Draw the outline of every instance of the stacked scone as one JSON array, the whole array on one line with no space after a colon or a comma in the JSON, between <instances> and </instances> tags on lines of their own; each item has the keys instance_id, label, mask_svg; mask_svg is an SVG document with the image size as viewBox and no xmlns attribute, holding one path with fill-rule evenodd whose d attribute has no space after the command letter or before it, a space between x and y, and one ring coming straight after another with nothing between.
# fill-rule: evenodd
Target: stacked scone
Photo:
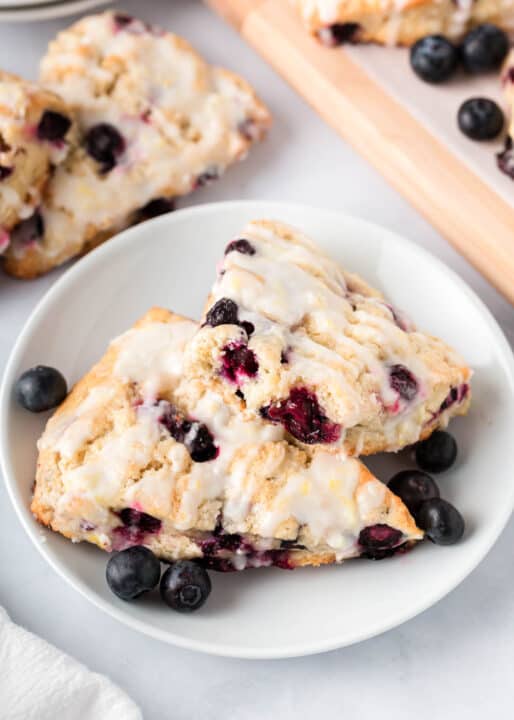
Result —
<instances>
[{"instance_id":1,"label":"stacked scone","mask_svg":"<svg viewBox=\"0 0 514 720\"><path fill-rule=\"evenodd\" d=\"M228 570L275 565L282 568L333 563L359 556L382 558L410 547L424 536L405 505L355 457L361 454L397 450L430 435L456 415L465 413L470 403L470 371L457 354L441 341L420 332L396 309L358 277L344 271L303 234L278 222L256 221L228 244L201 325L161 309L152 309L137 325L112 343L105 357L81 380L49 422L41 439L32 510L39 521L75 541L87 540L110 552L141 544L166 561L193 559L213 569Z\"/></svg>"},{"instance_id":2,"label":"stacked scone","mask_svg":"<svg viewBox=\"0 0 514 720\"><path fill-rule=\"evenodd\" d=\"M252 144L262 138L270 123L269 113L246 82L229 71L207 65L183 39L128 16L109 12L85 18L58 35L41 62L41 84L53 92L37 90L18 83L19 109L2 98L12 98L11 81L0 77L0 222L7 272L24 278L36 276L89 249L130 224L171 210L175 199L219 177L228 166L244 156ZM37 128L37 114L57 108L62 116L76 118L76 132L54 124L43 138Z\"/></svg>"}]
</instances>

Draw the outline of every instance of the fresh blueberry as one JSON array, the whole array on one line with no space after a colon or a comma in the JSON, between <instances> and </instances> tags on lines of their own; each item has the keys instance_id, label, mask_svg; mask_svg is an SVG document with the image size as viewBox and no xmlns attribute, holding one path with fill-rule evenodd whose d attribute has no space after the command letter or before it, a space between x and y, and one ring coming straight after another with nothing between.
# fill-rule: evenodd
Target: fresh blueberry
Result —
<instances>
[{"instance_id":1,"label":"fresh blueberry","mask_svg":"<svg viewBox=\"0 0 514 720\"><path fill-rule=\"evenodd\" d=\"M178 612L188 613L198 610L206 601L211 591L211 582L208 574L204 568L189 560L175 562L163 574L160 585L160 593L162 598L167 605Z\"/></svg>"},{"instance_id":2,"label":"fresh blueberry","mask_svg":"<svg viewBox=\"0 0 514 720\"><path fill-rule=\"evenodd\" d=\"M416 521L420 528L424 530L427 537L433 542L440 545L450 545L455 543L460 540L463 535L465 527L464 519L458 510L450 503L440 498L433 498L424 502L420 507L417 514Z\"/></svg>"},{"instance_id":3,"label":"fresh blueberry","mask_svg":"<svg viewBox=\"0 0 514 720\"><path fill-rule=\"evenodd\" d=\"M418 470L406 470L398 473L389 481L388 486L390 490L402 500L407 507L411 514L415 516L421 504L426 500L437 497L440 495L438 486L432 478L427 474Z\"/></svg>"},{"instance_id":4,"label":"fresh blueberry","mask_svg":"<svg viewBox=\"0 0 514 720\"><path fill-rule=\"evenodd\" d=\"M512 140L509 136L506 140L504 150L497 154L497 163L500 170L507 175L512 179L514 179L514 150Z\"/></svg>"},{"instance_id":5,"label":"fresh blueberry","mask_svg":"<svg viewBox=\"0 0 514 720\"><path fill-rule=\"evenodd\" d=\"M36 132L38 139L53 142L63 140L71 125L71 121L67 116L55 111L46 110L43 114L37 127Z\"/></svg>"},{"instance_id":6,"label":"fresh blueberry","mask_svg":"<svg viewBox=\"0 0 514 720\"><path fill-rule=\"evenodd\" d=\"M504 116L502 111L496 102L487 98L470 98L459 107L457 119L460 130L469 138L475 140L490 140L496 137L501 133L504 123Z\"/></svg>"},{"instance_id":7,"label":"fresh blueberry","mask_svg":"<svg viewBox=\"0 0 514 720\"><path fill-rule=\"evenodd\" d=\"M13 171L13 168L8 166L4 166L0 165L0 181L1 181L5 179L11 175Z\"/></svg>"},{"instance_id":8,"label":"fresh blueberry","mask_svg":"<svg viewBox=\"0 0 514 720\"><path fill-rule=\"evenodd\" d=\"M141 546L134 546L112 555L107 563L106 574L106 580L112 592L123 600L132 600L157 586L160 576L160 563L158 559L148 548Z\"/></svg>"},{"instance_id":9,"label":"fresh blueberry","mask_svg":"<svg viewBox=\"0 0 514 720\"><path fill-rule=\"evenodd\" d=\"M113 126L107 123L101 123L91 127L87 132L85 140L87 153L103 166L103 172L108 172L116 165L117 157L125 150L125 141L117 129Z\"/></svg>"},{"instance_id":10,"label":"fresh blueberry","mask_svg":"<svg viewBox=\"0 0 514 720\"><path fill-rule=\"evenodd\" d=\"M313 392L304 387L291 388L289 397L275 404L260 408L261 417L276 423L281 423L292 436L307 444L324 443L334 443L340 438L341 426L329 420L320 407L317 397Z\"/></svg>"},{"instance_id":11,"label":"fresh blueberry","mask_svg":"<svg viewBox=\"0 0 514 720\"><path fill-rule=\"evenodd\" d=\"M212 327L216 327L225 324L232 324L237 325L239 321L238 318L238 306L234 301L228 298L221 298L211 307L206 316L206 324Z\"/></svg>"},{"instance_id":12,"label":"fresh blueberry","mask_svg":"<svg viewBox=\"0 0 514 720\"><path fill-rule=\"evenodd\" d=\"M437 473L442 472L450 468L456 460L457 454L457 444L452 435L444 431L434 431L432 435L425 440L418 443L415 448L415 456L416 462L421 469L427 472Z\"/></svg>"},{"instance_id":13,"label":"fresh blueberry","mask_svg":"<svg viewBox=\"0 0 514 720\"><path fill-rule=\"evenodd\" d=\"M249 255L251 256L255 254L255 249L248 240L244 239L238 239L233 241L228 244L225 250L225 255L231 252L236 251L242 254Z\"/></svg>"},{"instance_id":14,"label":"fresh blueberry","mask_svg":"<svg viewBox=\"0 0 514 720\"><path fill-rule=\"evenodd\" d=\"M65 398L67 394L67 385L65 379L59 371L51 367L43 366L37 366L23 373L17 381L15 387L15 392L16 398L20 405L32 412L42 412L58 406Z\"/></svg>"},{"instance_id":15,"label":"fresh blueberry","mask_svg":"<svg viewBox=\"0 0 514 720\"><path fill-rule=\"evenodd\" d=\"M392 366L389 371L390 377L390 385L399 395L404 400L408 402L412 401L418 393L418 384L412 373L404 366L400 364Z\"/></svg>"},{"instance_id":16,"label":"fresh blueberry","mask_svg":"<svg viewBox=\"0 0 514 720\"><path fill-rule=\"evenodd\" d=\"M411 66L414 71L423 81L431 83L441 83L449 79L456 69L458 61L458 50L451 42L441 35L429 35L417 41L412 47L410 51L410 60Z\"/></svg>"},{"instance_id":17,"label":"fresh blueberry","mask_svg":"<svg viewBox=\"0 0 514 720\"><path fill-rule=\"evenodd\" d=\"M469 72L474 74L492 71L500 67L508 52L509 48L509 39L507 34L497 26L490 24L485 24L477 26L473 29L464 37L461 47L461 57L464 68Z\"/></svg>"},{"instance_id":18,"label":"fresh blueberry","mask_svg":"<svg viewBox=\"0 0 514 720\"><path fill-rule=\"evenodd\" d=\"M322 44L328 47L336 47L348 43L355 43L358 39L358 33L360 29L360 25L358 23L350 22L348 23L336 23L321 29L318 33L318 38Z\"/></svg>"},{"instance_id":19,"label":"fresh blueberry","mask_svg":"<svg viewBox=\"0 0 514 720\"><path fill-rule=\"evenodd\" d=\"M219 452L219 448L215 445L213 437L206 425L188 420L175 408L171 405L169 405L159 420L159 421L176 441L184 444L194 462L207 462L216 458Z\"/></svg>"}]
</instances>

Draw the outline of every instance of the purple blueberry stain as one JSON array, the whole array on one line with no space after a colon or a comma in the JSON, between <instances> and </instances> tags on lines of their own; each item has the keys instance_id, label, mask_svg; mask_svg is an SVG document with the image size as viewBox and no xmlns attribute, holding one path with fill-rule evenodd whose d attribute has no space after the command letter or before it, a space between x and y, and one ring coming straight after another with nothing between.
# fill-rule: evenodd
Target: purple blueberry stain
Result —
<instances>
[{"instance_id":1,"label":"purple blueberry stain","mask_svg":"<svg viewBox=\"0 0 514 720\"><path fill-rule=\"evenodd\" d=\"M253 256L256 252L254 246L247 240L243 238L231 241L227 246L225 250L225 255L235 251L236 252L246 255Z\"/></svg>"},{"instance_id":2,"label":"purple blueberry stain","mask_svg":"<svg viewBox=\"0 0 514 720\"><path fill-rule=\"evenodd\" d=\"M409 369L400 364L395 364L389 370L390 386L397 392L401 399L407 402L411 402L415 398L418 393L419 389L418 383L416 379Z\"/></svg>"},{"instance_id":3,"label":"purple blueberry stain","mask_svg":"<svg viewBox=\"0 0 514 720\"><path fill-rule=\"evenodd\" d=\"M159 533L163 525L160 520L146 513L130 508L124 508L119 512L115 513L123 524L113 529L113 550L121 550L136 545L141 545L145 543L148 537Z\"/></svg>"},{"instance_id":4,"label":"purple blueberry stain","mask_svg":"<svg viewBox=\"0 0 514 720\"><path fill-rule=\"evenodd\" d=\"M80 529L84 532L91 532L95 530L97 526L89 521L85 519L82 519L79 524Z\"/></svg>"},{"instance_id":5,"label":"purple blueberry stain","mask_svg":"<svg viewBox=\"0 0 514 720\"><path fill-rule=\"evenodd\" d=\"M376 524L362 529L359 535L358 542L362 550L362 554L371 559L380 559L390 556L395 553L402 540L403 536L402 532L386 524Z\"/></svg>"},{"instance_id":6,"label":"purple blueberry stain","mask_svg":"<svg viewBox=\"0 0 514 720\"><path fill-rule=\"evenodd\" d=\"M255 355L251 349L244 343L231 343L223 348L221 359L222 363L220 373L224 378L231 382L239 384L248 378L255 377L259 369L259 365Z\"/></svg>"},{"instance_id":7,"label":"purple blueberry stain","mask_svg":"<svg viewBox=\"0 0 514 720\"><path fill-rule=\"evenodd\" d=\"M115 29L118 30L124 29L134 21L133 17L127 14L121 13L116 13L113 18Z\"/></svg>"},{"instance_id":8,"label":"purple blueberry stain","mask_svg":"<svg viewBox=\"0 0 514 720\"><path fill-rule=\"evenodd\" d=\"M119 156L121 156L125 149L125 142L121 134L113 125L106 123L100 123L91 127L86 133L85 142L87 153L101 165L101 172L105 174L111 170L117 163Z\"/></svg>"},{"instance_id":9,"label":"purple blueberry stain","mask_svg":"<svg viewBox=\"0 0 514 720\"><path fill-rule=\"evenodd\" d=\"M36 132L38 139L51 142L58 142L63 140L71 126L71 122L70 118L63 114L55 111L46 110L43 114L37 127Z\"/></svg>"},{"instance_id":10,"label":"purple blueberry stain","mask_svg":"<svg viewBox=\"0 0 514 720\"><path fill-rule=\"evenodd\" d=\"M321 408L315 393L304 387L291 388L288 398L277 403L261 408L260 413L263 418L275 423L281 423L289 434L302 442L309 444L323 443L328 444L337 442L341 434L341 426L329 420Z\"/></svg>"}]
</instances>

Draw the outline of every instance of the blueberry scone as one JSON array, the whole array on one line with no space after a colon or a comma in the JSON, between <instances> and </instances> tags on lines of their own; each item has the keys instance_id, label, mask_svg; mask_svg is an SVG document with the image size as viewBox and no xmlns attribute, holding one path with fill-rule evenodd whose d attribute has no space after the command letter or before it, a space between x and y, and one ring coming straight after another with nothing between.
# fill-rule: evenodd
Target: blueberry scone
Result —
<instances>
[{"instance_id":1,"label":"blueberry scone","mask_svg":"<svg viewBox=\"0 0 514 720\"><path fill-rule=\"evenodd\" d=\"M10 231L16 224L32 215L40 202L41 195L55 167L66 158L75 135L71 112L62 99L53 93L5 72L0 72L0 253L7 248L10 238Z\"/></svg>"},{"instance_id":2,"label":"blueberry scone","mask_svg":"<svg viewBox=\"0 0 514 720\"><path fill-rule=\"evenodd\" d=\"M184 348L197 330L196 324L161 309L152 309L135 327L113 342L104 358L81 380L48 423L39 445L39 456L32 510L39 521L75 541L87 540L108 551L143 543L164 560L198 558L213 569L226 570L273 565L285 568L332 563L361 555L380 559L423 538L405 506L357 460L319 450L310 456L284 439L284 430L246 412L241 401L238 407L226 404L216 381L209 385L186 377L183 365Z\"/></svg>"},{"instance_id":3,"label":"blueberry scone","mask_svg":"<svg viewBox=\"0 0 514 720\"><path fill-rule=\"evenodd\" d=\"M502 73L502 80L508 111L508 116L510 119L507 137L505 143L505 148L497 157L498 165L501 171L514 179L514 81L514 50L511 50L505 61Z\"/></svg>"},{"instance_id":4,"label":"blueberry scone","mask_svg":"<svg viewBox=\"0 0 514 720\"><path fill-rule=\"evenodd\" d=\"M171 210L173 198L185 194L219 177L228 166L244 156L252 144L263 136L270 123L269 113L246 82L232 72L207 65L183 39L128 16L108 12L83 19L57 36L41 63L41 80L44 85L59 92L76 113L82 135L81 145L57 171L37 213L26 221L30 228L37 226L40 232L37 242L26 243L27 228L21 225L13 236L6 264L8 272L25 277L37 275L92 247L128 224Z\"/></svg>"},{"instance_id":5,"label":"blueberry scone","mask_svg":"<svg viewBox=\"0 0 514 720\"><path fill-rule=\"evenodd\" d=\"M507 29L512 28L514 21L514 0L293 0L309 30L325 45L334 46L350 42L374 42L393 45L410 45L426 35L442 34L451 38L459 38L471 27L487 21Z\"/></svg>"},{"instance_id":6,"label":"blueberry scone","mask_svg":"<svg viewBox=\"0 0 514 720\"><path fill-rule=\"evenodd\" d=\"M229 242L208 302L203 324L187 348L186 357L187 370L196 378L221 378L227 403L234 397L267 422L283 426L292 437L306 445L323 444L329 448L343 447L352 455L398 450L428 436L436 428L446 426L451 417L466 413L470 400L470 371L461 358L441 340L417 331L407 318L358 277L344 271L303 234L281 223L270 221L251 222L238 238Z\"/></svg>"}]
</instances>

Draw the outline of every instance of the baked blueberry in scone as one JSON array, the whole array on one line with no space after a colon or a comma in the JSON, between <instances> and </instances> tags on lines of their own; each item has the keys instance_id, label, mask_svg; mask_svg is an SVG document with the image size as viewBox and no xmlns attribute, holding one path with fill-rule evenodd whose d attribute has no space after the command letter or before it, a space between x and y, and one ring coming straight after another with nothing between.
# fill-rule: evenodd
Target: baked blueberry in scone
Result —
<instances>
[{"instance_id":1,"label":"baked blueberry in scone","mask_svg":"<svg viewBox=\"0 0 514 720\"><path fill-rule=\"evenodd\" d=\"M268 422L246 411L242 402L232 405L225 403L220 378L208 383L188 378L183 365L184 348L196 331L197 324L155 307L133 328L112 343L106 355L76 386L49 422L39 443L39 455L32 510L39 521L75 541L87 540L108 551L144 544L163 560L198 559L211 569L228 570L274 565L282 568L333 563L357 556L381 559L411 545L423 537L402 501L355 459L346 458L342 451L329 453L322 449L309 454L286 441L283 425Z\"/></svg>"},{"instance_id":2,"label":"baked blueberry in scone","mask_svg":"<svg viewBox=\"0 0 514 720\"><path fill-rule=\"evenodd\" d=\"M426 35L440 34L458 40L470 27L487 22L509 29L514 18L514 0L325 0L293 0L307 27L323 44L330 46L359 42L373 42L392 45L410 45Z\"/></svg>"},{"instance_id":3,"label":"baked blueberry in scone","mask_svg":"<svg viewBox=\"0 0 514 720\"><path fill-rule=\"evenodd\" d=\"M35 219L24 226L28 242L35 240L39 235L37 210L44 190L55 167L64 161L76 136L72 113L63 100L53 93L5 72L0 71L0 254L7 249L11 238L11 231L29 218Z\"/></svg>"},{"instance_id":4,"label":"baked blueberry in scone","mask_svg":"<svg viewBox=\"0 0 514 720\"><path fill-rule=\"evenodd\" d=\"M255 221L244 228L239 238L229 243L208 301L203 323L185 352L188 372L200 379L219 377L227 402L243 402L245 407L269 423L282 427L297 441L307 446L322 445L329 449L343 446L350 455L395 451L429 436L434 429L446 426L452 416L464 414L470 405L470 370L460 356L439 339L416 330L413 324L377 291L333 262L307 237L291 227L274 221Z\"/></svg>"},{"instance_id":5,"label":"baked blueberry in scone","mask_svg":"<svg viewBox=\"0 0 514 720\"><path fill-rule=\"evenodd\" d=\"M226 70L210 66L180 37L127 16L108 12L84 18L56 37L42 61L40 79L45 86L57 90L76 113L81 133L80 146L56 172L38 211L39 235L23 232L13 238L6 260L6 271L22 277L36 276L89 249L129 224L172 208L172 200L216 179L235 161L243 158L253 143L262 138L270 124L270 115L253 90L242 78Z\"/></svg>"}]
</instances>

